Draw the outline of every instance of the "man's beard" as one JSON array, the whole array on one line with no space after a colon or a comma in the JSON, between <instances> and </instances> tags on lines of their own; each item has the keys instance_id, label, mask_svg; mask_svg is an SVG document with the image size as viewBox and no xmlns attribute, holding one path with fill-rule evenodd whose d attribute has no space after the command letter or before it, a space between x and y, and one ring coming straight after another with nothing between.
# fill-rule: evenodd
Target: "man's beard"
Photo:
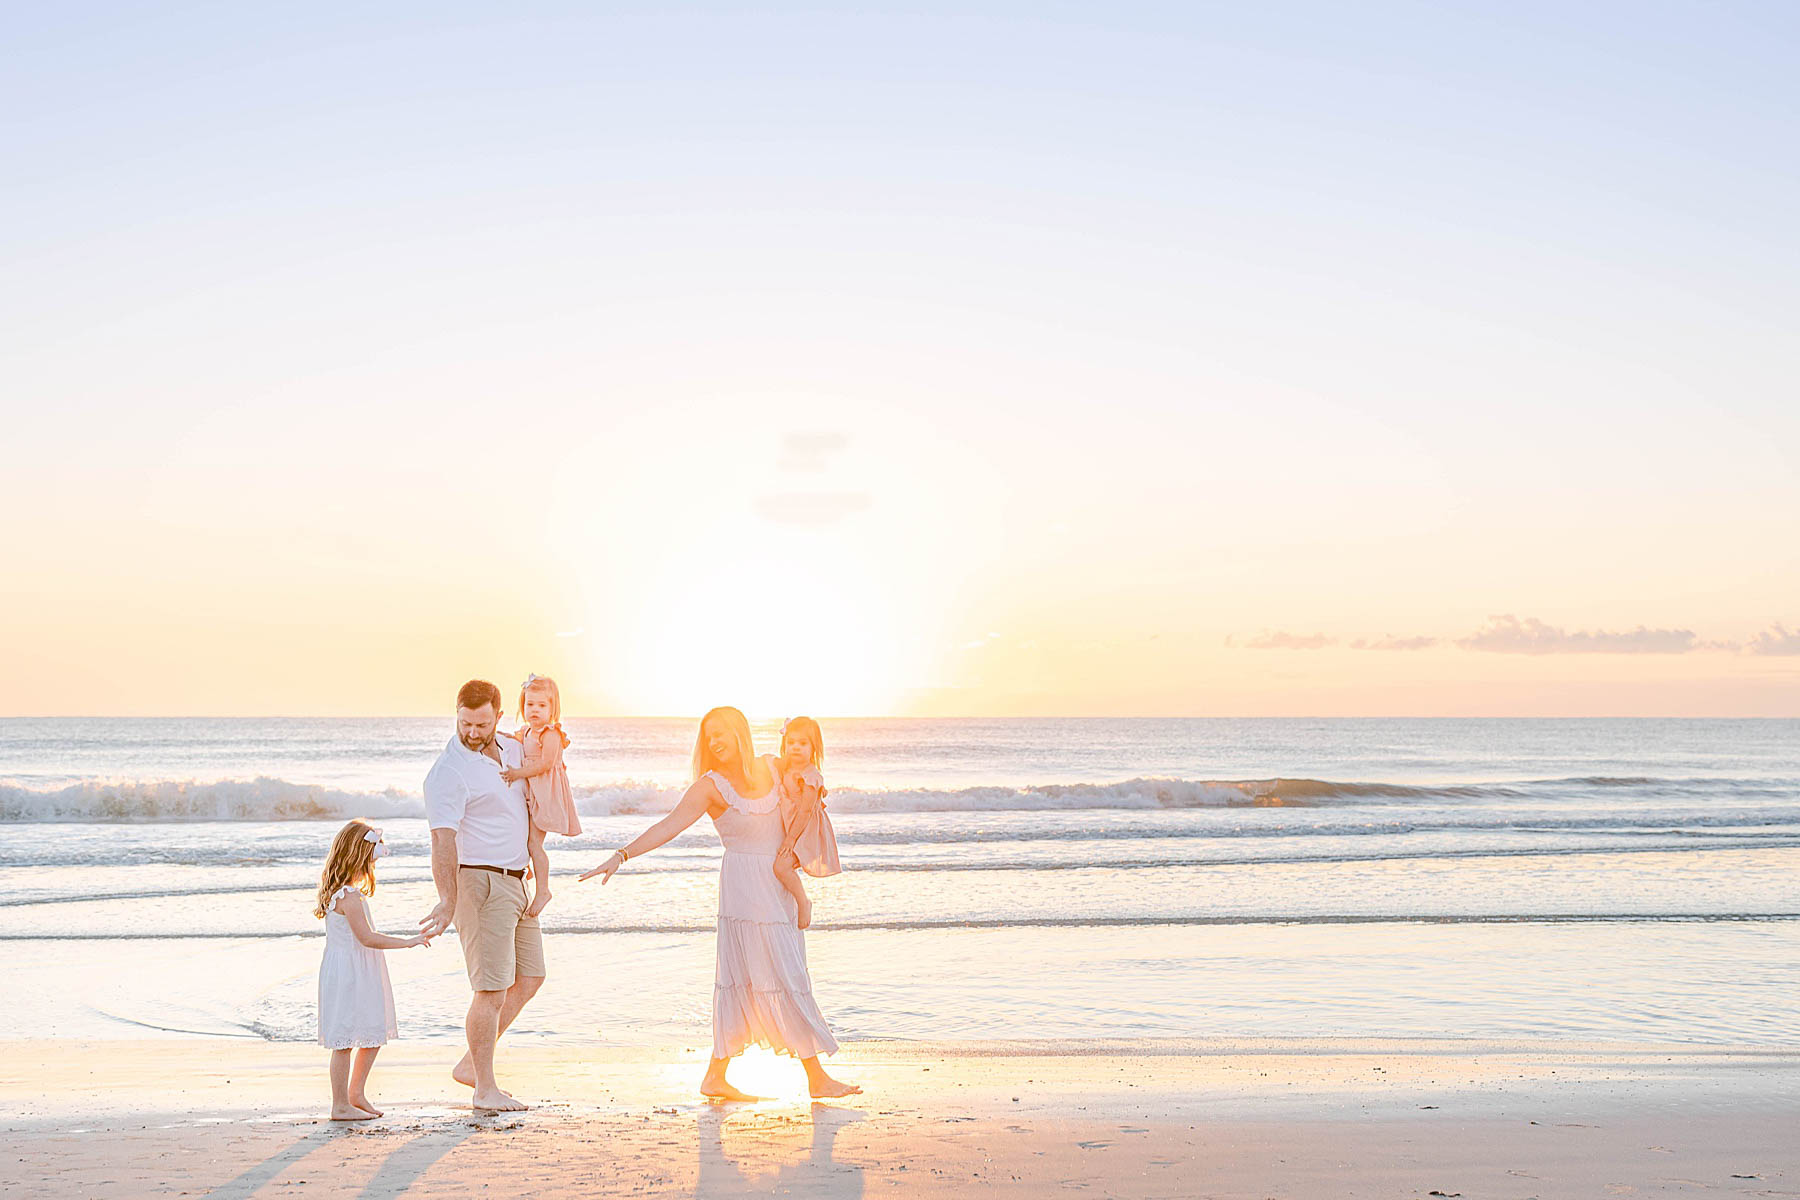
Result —
<instances>
[{"instance_id":1,"label":"man's beard","mask_svg":"<svg viewBox=\"0 0 1800 1200\"><path fill-rule=\"evenodd\" d=\"M491 731L482 741L472 741L467 737L459 734L460 739L467 749L477 753L483 753L494 743L495 733Z\"/></svg>"}]
</instances>

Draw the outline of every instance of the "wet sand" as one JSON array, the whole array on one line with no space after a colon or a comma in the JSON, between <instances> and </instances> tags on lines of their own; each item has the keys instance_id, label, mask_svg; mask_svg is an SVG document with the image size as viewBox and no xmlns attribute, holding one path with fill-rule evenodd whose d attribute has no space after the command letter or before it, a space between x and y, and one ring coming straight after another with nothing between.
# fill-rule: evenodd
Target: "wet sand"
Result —
<instances>
[{"instance_id":1,"label":"wet sand","mask_svg":"<svg viewBox=\"0 0 1800 1200\"><path fill-rule=\"evenodd\" d=\"M386 1116L357 1126L326 1122L325 1053L312 1047L239 1038L117 1042L26 1041L0 1044L0 1197L279 1196L955 1196L972 1194L1230 1198L1733 1196L1800 1196L1800 1054L1773 1050L1518 1043L1329 1041L936 1045L862 1042L832 1061L832 1070L866 1087L865 1095L811 1104L793 1063L756 1053L733 1069L736 1082L773 1095L759 1104L710 1105L694 1094L704 1055L697 1049L502 1047L502 1082L538 1107L525 1114L476 1116L447 1074L450 1047L397 1042L382 1053L369 1092Z\"/></svg>"}]
</instances>

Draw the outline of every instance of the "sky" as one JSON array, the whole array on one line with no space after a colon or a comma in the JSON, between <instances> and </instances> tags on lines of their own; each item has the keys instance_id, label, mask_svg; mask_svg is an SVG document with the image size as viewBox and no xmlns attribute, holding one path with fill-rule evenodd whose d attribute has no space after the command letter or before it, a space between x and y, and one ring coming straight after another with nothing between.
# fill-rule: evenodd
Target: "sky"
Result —
<instances>
[{"instance_id":1,"label":"sky","mask_svg":"<svg viewBox=\"0 0 1800 1200\"><path fill-rule=\"evenodd\" d=\"M715 704L839 715L1800 715L1799 158L1800 10L1785 4L1038 3L12 6L0 20L0 331L6 432L0 440L0 715L442 713L463 678L554 674L570 713L688 715Z\"/></svg>"}]
</instances>

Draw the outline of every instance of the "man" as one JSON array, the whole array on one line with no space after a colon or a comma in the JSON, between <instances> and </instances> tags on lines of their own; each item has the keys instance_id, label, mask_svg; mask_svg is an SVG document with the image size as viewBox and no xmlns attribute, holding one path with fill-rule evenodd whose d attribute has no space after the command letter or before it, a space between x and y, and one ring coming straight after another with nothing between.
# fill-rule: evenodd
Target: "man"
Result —
<instances>
[{"instance_id":1,"label":"man","mask_svg":"<svg viewBox=\"0 0 1800 1200\"><path fill-rule=\"evenodd\" d=\"M520 1111L528 1107L498 1087L494 1072L495 1043L544 982L545 966L539 919L525 915L528 820L524 784L504 782L501 771L521 766L520 742L496 731L504 706L496 685L474 679L461 688L456 699L456 731L428 773L424 786L425 809L431 832L431 864L439 902L419 924L426 937L441 934L454 920L473 993L465 1024L468 1051L453 1069L453 1078L474 1089L473 1108L486 1111Z\"/></svg>"}]
</instances>

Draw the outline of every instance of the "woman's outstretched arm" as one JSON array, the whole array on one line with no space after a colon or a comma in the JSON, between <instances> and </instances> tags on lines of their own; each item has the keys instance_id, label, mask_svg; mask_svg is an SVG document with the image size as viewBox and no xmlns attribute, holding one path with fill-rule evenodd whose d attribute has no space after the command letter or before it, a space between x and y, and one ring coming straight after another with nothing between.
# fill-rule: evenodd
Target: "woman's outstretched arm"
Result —
<instances>
[{"instance_id":1,"label":"woman's outstretched arm","mask_svg":"<svg viewBox=\"0 0 1800 1200\"><path fill-rule=\"evenodd\" d=\"M627 858L635 858L662 846L690 827L716 803L723 803L717 789L711 781L703 778L692 784L674 810L656 823L624 848L624 857L616 851L602 864L578 877L582 882L596 875L604 875L603 883L609 880Z\"/></svg>"}]
</instances>

